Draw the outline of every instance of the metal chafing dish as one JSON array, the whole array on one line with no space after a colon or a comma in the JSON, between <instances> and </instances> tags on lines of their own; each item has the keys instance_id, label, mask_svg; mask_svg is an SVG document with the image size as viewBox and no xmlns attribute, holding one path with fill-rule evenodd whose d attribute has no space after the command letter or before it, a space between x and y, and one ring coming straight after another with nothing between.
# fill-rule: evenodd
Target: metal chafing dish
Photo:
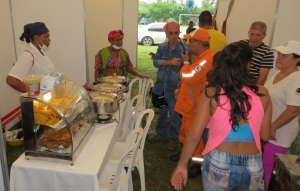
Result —
<instances>
[{"instance_id":1,"label":"metal chafing dish","mask_svg":"<svg viewBox=\"0 0 300 191\"><path fill-rule=\"evenodd\" d=\"M114 73L113 75L100 78L97 80L101 83L105 83L116 84L120 84L126 86L124 87L128 87L130 81L128 77L123 76L119 76Z\"/></svg>"},{"instance_id":2,"label":"metal chafing dish","mask_svg":"<svg viewBox=\"0 0 300 191\"><path fill-rule=\"evenodd\" d=\"M96 113L101 114L110 114L115 112L119 109L119 105L118 103L120 99L120 96L114 93L98 92L91 92L90 95L92 99L94 105L94 109Z\"/></svg>"},{"instance_id":3,"label":"metal chafing dish","mask_svg":"<svg viewBox=\"0 0 300 191\"><path fill-rule=\"evenodd\" d=\"M32 97L28 96L27 93L21 95L20 98L24 135L25 157L27 159L37 159L51 161L55 161L73 164L76 158L94 129L94 119L95 115L92 101L86 90L78 84L70 80L66 79L63 82L52 90L47 92L41 92L40 96Z\"/></svg>"},{"instance_id":4,"label":"metal chafing dish","mask_svg":"<svg viewBox=\"0 0 300 191\"><path fill-rule=\"evenodd\" d=\"M94 106L94 110L96 114L95 117L95 122L100 123L109 123L114 121L115 119L114 113L119 110L119 117L120 115L119 104L121 100L121 96L117 94L113 93L101 92L90 92L89 95L91 96Z\"/></svg>"},{"instance_id":5,"label":"metal chafing dish","mask_svg":"<svg viewBox=\"0 0 300 191\"><path fill-rule=\"evenodd\" d=\"M121 96L121 100L124 101L125 99L124 94L123 96L123 92L127 91L128 88L123 85L119 84L102 83L100 84L92 85L88 86L94 91L100 92L113 93L114 93L120 96Z\"/></svg>"}]
</instances>

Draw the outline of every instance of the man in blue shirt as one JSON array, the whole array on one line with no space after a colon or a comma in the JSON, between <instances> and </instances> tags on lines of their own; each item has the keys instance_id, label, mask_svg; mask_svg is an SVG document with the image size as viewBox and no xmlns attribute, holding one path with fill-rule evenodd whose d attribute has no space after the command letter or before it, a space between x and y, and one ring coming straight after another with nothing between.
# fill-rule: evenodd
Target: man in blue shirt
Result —
<instances>
[{"instance_id":1,"label":"man in blue shirt","mask_svg":"<svg viewBox=\"0 0 300 191\"><path fill-rule=\"evenodd\" d=\"M169 40L170 41L162 43L158 46L158 50L153 59L153 63L156 68L158 68L157 79L153 88L152 93L159 95L164 95L166 103L166 106L161 107L159 110L159 115L158 122L156 128L156 134L150 137L149 142L164 141L168 136L169 140L169 150L174 150L177 142L179 133L180 121L179 114L173 110L177 101L173 92L177 89L177 85L180 80L180 71L183 65L183 62L181 58L181 52L184 52L183 48L181 44L178 40L180 32L180 27L178 23L174 22L168 22L166 25L166 29L165 33ZM169 129L169 133L166 132L167 126L167 117L169 111L170 117L170 121L171 125ZM183 44L186 50L189 51L189 47L185 44Z\"/></svg>"}]
</instances>

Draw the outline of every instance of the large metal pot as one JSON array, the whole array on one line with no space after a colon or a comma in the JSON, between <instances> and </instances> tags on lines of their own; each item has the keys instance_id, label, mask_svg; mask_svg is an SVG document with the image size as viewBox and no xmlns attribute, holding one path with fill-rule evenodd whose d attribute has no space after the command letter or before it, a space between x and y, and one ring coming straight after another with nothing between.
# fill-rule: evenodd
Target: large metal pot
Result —
<instances>
[{"instance_id":1,"label":"large metal pot","mask_svg":"<svg viewBox=\"0 0 300 191\"><path fill-rule=\"evenodd\" d=\"M114 93L98 92L90 92L90 95L92 99L94 105L94 109L96 113L101 114L111 114L115 112L119 109L119 103L118 103L121 98L120 96Z\"/></svg>"},{"instance_id":2,"label":"large metal pot","mask_svg":"<svg viewBox=\"0 0 300 191\"><path fill-rule=\"evenodd\" d=\"M114 93L120 95L123 100L124 95L123 97L123 91L124 93L127 89L128 88L123 85L119 84L115 84L101 83L102 84L91 85L90 88L95 91L100 92Z\"/></svg>"},{"instance_id":3,"label":"large metal pot","mask_svg":"<svg viewBox=\"0 0 300 191\"><path fill-rule=\"evenodd\" d=\"M114 73L113 75L100 78L98 78L98 81L101 83L117 84L120 84L126 86L124 87L128 87L130 81L129 78L123 76L119 76Z\"/></svg>"}]
</instances>

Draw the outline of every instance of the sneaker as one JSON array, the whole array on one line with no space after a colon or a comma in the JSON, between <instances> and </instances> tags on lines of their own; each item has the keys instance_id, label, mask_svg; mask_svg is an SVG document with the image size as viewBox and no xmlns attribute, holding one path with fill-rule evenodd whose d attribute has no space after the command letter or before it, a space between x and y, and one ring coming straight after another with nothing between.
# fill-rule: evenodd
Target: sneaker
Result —
<instances>
[{"instance_id":1,"label":"sneaker","mask_svg":"<svg viewBox=\"0 0 300 191\"><path fill-rule=\"evenodd\" d=\"M176 139L170 139L169 141L168 150L173 151L174 151L176 147L177 141Z\"/></svg>"},{"instance_id":2,"label":"sneaker","mask_svg":"<svg viewBox=\"0 0 300 191\"><path fill-rule=\"evenodd\" d=\"M163 138L158 135L159 134L155 134L148 138L148 141L151 142L165 141L166 139L167 138Z\"/></svg>"},{"instance_id":3,"label":"sneaker","mask_svg":"<svg viewBox=\"0 0 300 191\"><path fill-rule=\"evenodd\" d=\"M200 174L201 176L201 165L202 164L198 163L195 162L188 170L188 178L192 179L198 177Z\"/></svg>"}]
</instances>

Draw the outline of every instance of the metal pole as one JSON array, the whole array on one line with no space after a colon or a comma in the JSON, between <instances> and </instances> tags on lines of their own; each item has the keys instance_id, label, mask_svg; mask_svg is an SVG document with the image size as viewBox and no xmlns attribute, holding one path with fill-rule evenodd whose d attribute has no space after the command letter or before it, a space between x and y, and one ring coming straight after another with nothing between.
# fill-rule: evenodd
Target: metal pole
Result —
<instances>
[{"instance_id":1,"label":"metal pole","mask_svg":"<svg viewBox=\"0 0 300 191\"><path fill-rule=\"evenodd\" d=\"M274 32L276 24L278 12L280 1L281 0L277 0L277 1L276 5L273 19L273 23L270 36L269 43L269 47L272 47Z\"/></svg>"},{"instance_id":2,"label":"metal pole","mask_svg":"<svg viewBox=\"0 0 300 191\"><path fill-rule=\"evenodd\" d=\"M6 141L3 139L2 124L0 119L0 128L1 126L0 135L0 157L1 169L0 169L2 174L4 187L5 191L9 191L9 177L7 165L6 152L4 141ZM0 117L1 119L1 115Z\"/></svg>"}]
</instances>

